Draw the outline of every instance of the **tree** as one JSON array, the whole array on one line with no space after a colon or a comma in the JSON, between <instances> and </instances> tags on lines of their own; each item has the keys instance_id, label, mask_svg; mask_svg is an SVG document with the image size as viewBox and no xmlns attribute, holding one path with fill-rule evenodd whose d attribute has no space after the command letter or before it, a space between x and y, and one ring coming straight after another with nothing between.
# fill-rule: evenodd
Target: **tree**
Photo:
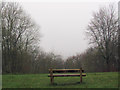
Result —
<instances>
[{"instance_id":1,"label":"tree","mask_svg":"<svg viewBox=\"0 0 120 90\"><path fill-rule=\"evenodd\" d=\"M99 9L99 11L93 14L93 17L88 26L87 31L87 32L90 36L90 41L92 44L93 42L95 46L97 46L100 52L100 53L105 60L107 65L107 70L109 71L110 68L111 56L118 57L117 55L118 39L118 19L116 13L116 12L113 5L109 5L109 7L108 8L104 7Z\"/></svg>"},{"instance_id":2,"label":"tree","mask_svg":"<svg viewBox=\"0 0 120 90\"><path fill-rule=\"evenodd\" d=\"M19 72L25 69L26 68L30 67L30 64L32 59L30 58L31 56L32 51L37 47L40 39L38 38L39 34L39 29L38 27L28 15L26 14L18 3L6 2L2 2L2 7L0 12L1 16L2 34L2 52L3 68L3 72L11 72L9 73ZM27 65L24 63L27 62ZM24 68L24 69L21 68L25 67Z\"/></svg>"},{"instance_id":3,"label":"tree","mask_svg":"<svg viewBox=\"0 0 120 90\"><path fill-rule=\"evenodd\" d=\"M60 69L64 67L64 65L63 67L64 63L61 56L60 55L56 55L53 53L52 52L50 53L41 52L41 54L40 52L37 58L34 62L34 73L48 73L49 72L48 69L52 68L56 69Z\"/></svg>"},{"instance_id":4,"label":"tree","mask_svg":"<svg viewBox=\"0 0 120 90\"><path fill-rule=\"evenodd\" d=\"M64 64L65 64L65 68L73 69L73 68L77 69L75 68L81 68L82 67L81 63L81 59L79 58L82 58L78 55L74 55L76 56L72 56L68 57Z\"/></svg>"}]
</instances>

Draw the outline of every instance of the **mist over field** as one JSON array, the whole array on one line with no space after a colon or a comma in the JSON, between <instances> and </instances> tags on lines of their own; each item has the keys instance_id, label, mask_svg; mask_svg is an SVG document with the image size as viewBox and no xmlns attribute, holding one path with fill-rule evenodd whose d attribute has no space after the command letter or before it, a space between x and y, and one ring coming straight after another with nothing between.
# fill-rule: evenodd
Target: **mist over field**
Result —
<instances>
[{"instance_id":1,"label":"mist over field","mask_svg":"<svg viewBox=\"0 0 120 90\"><path fill-rule=\"evenodd\" d=\"M3 75L0 75L0 87L7 88L39 88L43 87L53 88L57 87L64 88L70 87L77 88L115 88L119 87L118 84L118 75L120 59L119 58L119 46L120 48L119 39L120 9L120 5L118 5L118 0L109 2L92 2L66 1L68 2L62 1L58 1L60 2L54 1L55 2L47 1L49 2L44 1L38 2L33 1L31 2L1 2L1 7L0 14L1 20L0 24L1 28L0 37L1 35L0 52L1 53L0 60L0 73Z\"/></svg>"}]
</instances>

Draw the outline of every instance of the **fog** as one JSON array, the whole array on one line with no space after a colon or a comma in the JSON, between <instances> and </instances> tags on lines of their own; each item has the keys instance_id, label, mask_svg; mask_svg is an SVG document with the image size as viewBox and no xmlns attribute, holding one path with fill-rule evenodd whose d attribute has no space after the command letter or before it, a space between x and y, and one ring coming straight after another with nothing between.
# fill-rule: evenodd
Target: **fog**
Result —
<instances>
[{"instance_id":1,"label":"fog","mask_svg":"<svg viewBox=\"0 0 120 90\"><path fill-rule=\"evenodd\" d=\"M93 12L96 12L100 7L105 6L109 4L108 2L72 2L74 3L66 2L58 2L60 3L52 2L51 3L45 2L21 2L21 4L24 9L32 18L40 27L40 31L42 35L41 41L40 45L43 50L47 52L53 52L57 54L59 54L63 56L63 58L66 58L73 55L84 52L89 46L88 41L88 39L85 33L89 22L92 17Z\"/></svg>"}]
</instances>

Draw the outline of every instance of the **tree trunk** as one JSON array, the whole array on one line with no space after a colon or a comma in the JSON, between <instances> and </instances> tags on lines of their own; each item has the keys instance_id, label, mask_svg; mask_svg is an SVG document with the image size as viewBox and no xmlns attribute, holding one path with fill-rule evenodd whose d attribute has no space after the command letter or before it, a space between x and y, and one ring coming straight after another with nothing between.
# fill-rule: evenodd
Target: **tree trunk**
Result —
<instances>
[{"instance_id":1,"label":"tree trunk","mask_svg":"<svg viewBox=\"0 0 120 90\"><path fill-rule=\"evenodd\" d=\"M107 68L107 72L110 72L110 62L109 58L106 58Z\"/></svg>"}]
</instances>

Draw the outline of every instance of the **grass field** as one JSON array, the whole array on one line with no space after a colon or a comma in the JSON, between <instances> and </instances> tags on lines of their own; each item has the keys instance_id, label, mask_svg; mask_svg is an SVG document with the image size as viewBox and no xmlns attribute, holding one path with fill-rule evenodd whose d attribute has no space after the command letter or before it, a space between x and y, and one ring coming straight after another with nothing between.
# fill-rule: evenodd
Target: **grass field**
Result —
<instances>
[{"instance_id":1,"label":"grass field","mask_svg":"<svg viewBox=\"0 0 120 90\"><path fill-rule=\"evenodd\" d=\"M50 85L50 78L46 76L49 74L33 74L17 75L3 75L2 78L2 88L118 88L118 73L116 72L100 72L98 73L87 73L87 76L85 77L83 77L83 83L80 84L79 81L80 83L80 78L78 77L55 77L54 80L55 85L54 83L54 85Z\"/></svg>"}]
</instances>

